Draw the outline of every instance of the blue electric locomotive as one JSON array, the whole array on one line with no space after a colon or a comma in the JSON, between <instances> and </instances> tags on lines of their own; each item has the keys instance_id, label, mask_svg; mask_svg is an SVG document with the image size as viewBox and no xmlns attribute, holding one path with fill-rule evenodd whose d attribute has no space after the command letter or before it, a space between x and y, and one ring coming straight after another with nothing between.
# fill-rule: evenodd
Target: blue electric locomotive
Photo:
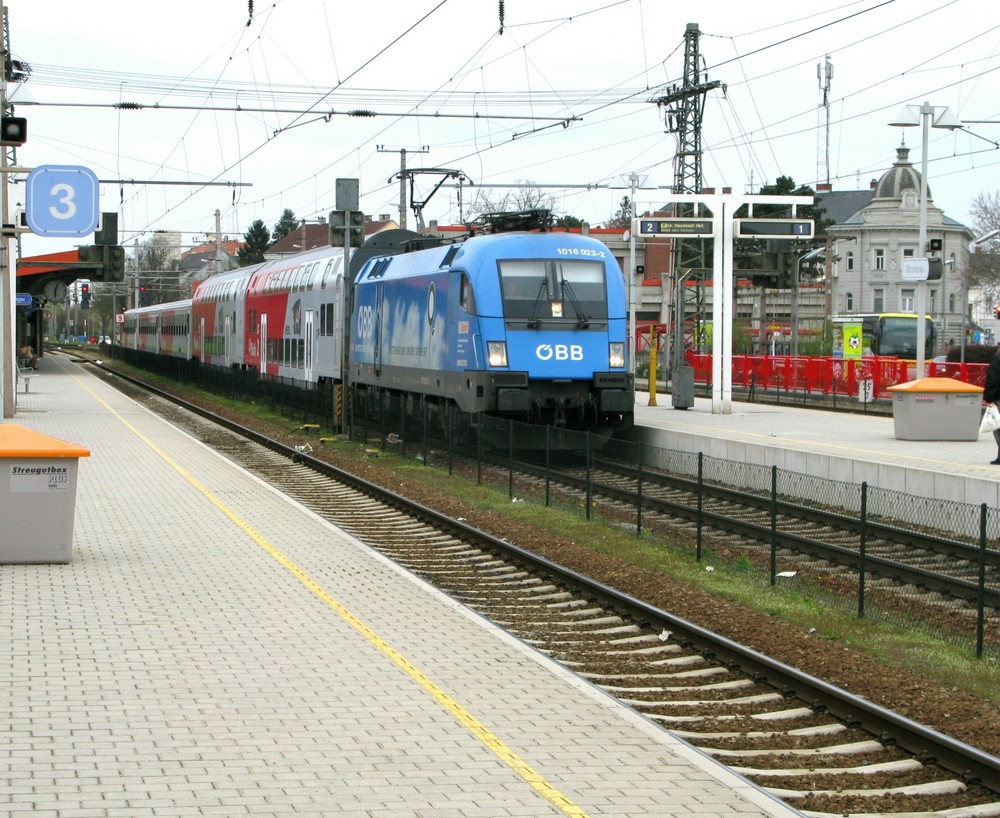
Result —
<instances>
[{"instance_id":1,"label":"blue electric locomotive","mask_svg":"<svg viewBox=\"0 0 1000 818\"><path fill-rule=\"evenodd\" d=\"M634 403L632 377L627 364L627 311L623 274L607 246L589 237L559 232L513 232L474 236L464 242L369 259L354 278L349 356L349 380L353 387L397 395L418 395L439 408L452 404L468 417L495 416L567 429L607 431L632 426Z\"/></svg>"}]
</instances>

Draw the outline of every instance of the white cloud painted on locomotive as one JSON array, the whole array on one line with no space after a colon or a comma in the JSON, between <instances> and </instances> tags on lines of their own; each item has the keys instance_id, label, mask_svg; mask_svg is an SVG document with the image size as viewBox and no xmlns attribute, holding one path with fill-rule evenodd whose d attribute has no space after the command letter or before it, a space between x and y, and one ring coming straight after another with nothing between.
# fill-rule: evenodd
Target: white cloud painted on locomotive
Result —
<instances>
[{"instance_id":1,"label":"white cloud painted on locomotive","mask_svg":"<svg viewBox=\"0 0 1000 818\"><path fill-rule=\"evenodd\" d=\"M372 364L378 344L379 364L443 370L449 366L447 340L448 274L432 277L424 276L392 280L384 287L373 283L360 289L355 314L351 353L360 361Z\"/></svg>"}]
</instances>

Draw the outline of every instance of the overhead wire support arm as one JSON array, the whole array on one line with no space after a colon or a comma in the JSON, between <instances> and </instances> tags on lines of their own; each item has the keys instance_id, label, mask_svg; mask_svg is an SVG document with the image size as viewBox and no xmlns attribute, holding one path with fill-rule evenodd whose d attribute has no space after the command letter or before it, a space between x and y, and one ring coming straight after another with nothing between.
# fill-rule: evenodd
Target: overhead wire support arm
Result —
<instances>
[{"instance_id":1,"label":"overhead wire support arm","mask_svg":"<svg viewBox=\"0 0 1000 818\"><path fill-rule=\"evenodd\" d=\"M433 196L448 179L458 179L460 188L463 183L474 184L461 170L441 168L412 168L390 177L389 182L408 177L410 184L410 202L416 218L419 233L425 234L425 227L422 212L426 205ZM415 177L419 174L436 174L442 176L423 200L418 200L415 195Z\"/></svg>"}]
</instances>

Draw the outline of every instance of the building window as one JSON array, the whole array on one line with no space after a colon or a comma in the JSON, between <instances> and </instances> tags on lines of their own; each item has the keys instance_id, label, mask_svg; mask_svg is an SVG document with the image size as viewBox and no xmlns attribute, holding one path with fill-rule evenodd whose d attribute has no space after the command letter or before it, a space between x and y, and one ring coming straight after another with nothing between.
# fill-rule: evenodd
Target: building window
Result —
<instances>
[{"instance_id":1,"label":"building window","mask_svg":"<svg viewBox=\"0 0 1000 818\"><path fill-rule=\"evenodd\" d=\"M937 298L937 290L932 288L929 292L929 296L930 304L928 312L933 315L937 312L937 308L936 304Z\"/></svg>"},{"instance_id":2,"label":"building window","mask_svg":"<svg viewBox=\"0 0 1000 818\"><path fill-rule=\"evenodd\" d=\"M950 293L948 297L948 311L952 313L956 312L955 311L955 293Z\"/></svg>"},{"instance_id":3,"label":"building window","mask_svg":"<svg viewBox=\"0 0 1000 818\"><path fill-rule=\"evenodd\" d=\"M876 249L874 252L874 270L885 270L885 251L882 249Z\"/></svg>"},{"instance_id":4,"label":"building window","mask_svg":"<svg viewBox=\"0 0 1000 818\"><path fill-rule=\"evenodd\" d=\"M903 251L903 258L910 258L914 256L914 248L905 248Z\"/></svg>"},{"instance_id":5,"label":"building window","mask_svg":"<svg viewBox=\"0 0 1000 818\"><path fill-rule=\"evenodd\" d=\"M875 288L873 291L873 303L872 310L876 313L880 313L884 311L884 289L880 288Z\"/></svg>"},{"instance_id":6,"label":"building window","mask_svg":"<svg viewBox=\"0 0 1000 818\"><path fill-rule=\"evenodd\" d=\"M845 298L845 312L852 312L854 308L853 305L853 293L847 292Z\"/></svg>"},{"instance_id":7,"label":"building window","mask_svg":"<svg viewBox=\"0 0 1000 818\"><path fill-rule=\"evenodd\" d=\"M846 271L854 271L854 256L853 252L848 252L846 255Z\"/></svg>"},{"instance_id":8,"label":"building window","mask_svg":"<svg viewBox=\"0 0 1000 818\"><path fill-rule=\"evenodd\" d=\"M901 297L900 306L901 312L913 312L915 308L914 302L915 290L911 288L905 288L901 290Z\"/></svg>"}]
</instances>

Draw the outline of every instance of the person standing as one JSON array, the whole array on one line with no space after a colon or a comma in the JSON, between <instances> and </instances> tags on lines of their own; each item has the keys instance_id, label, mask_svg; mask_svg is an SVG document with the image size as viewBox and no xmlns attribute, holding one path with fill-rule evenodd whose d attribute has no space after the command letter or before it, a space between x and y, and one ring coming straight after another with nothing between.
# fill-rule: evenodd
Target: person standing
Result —
<instances>
[{"instance_id":1,"label":"person standing","mask_svg":"<svg viewBox=\"0 0 1000 818\"><path fill-rule=\"evenodd\" d=\"M986 404L996 404L1000 398L1000 347L996 353L995 353L988 366L983 394L983 399ZM1000 428L992 432L998 448L996 459L989 462L994 465L1000 465Z\"/></svg>"}]
</instances>

